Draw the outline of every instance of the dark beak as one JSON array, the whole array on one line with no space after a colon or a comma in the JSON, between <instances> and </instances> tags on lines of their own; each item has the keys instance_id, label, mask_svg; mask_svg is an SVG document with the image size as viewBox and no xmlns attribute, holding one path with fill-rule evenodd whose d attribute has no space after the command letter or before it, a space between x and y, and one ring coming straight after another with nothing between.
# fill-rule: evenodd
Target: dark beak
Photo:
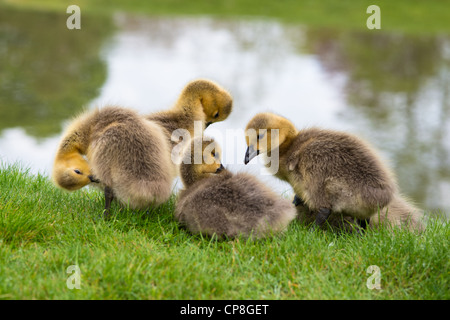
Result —
<instances>
[{"instance_id":1,"label":"dark beak","mask_svg":"<svg viewBox=\"0 0 450 320\"><path fill-rule=\"evenodd\" d=\"M296 195L295 194L294 199L292 203L296 206L296 207L300 205L304 205L304 203L302 199Z\"/></svg>"},{"instance_id":2,"label":"dark beak","mask_svg":"<svg viewBox=\"0 0 450 320\"><path fill-rule=\"evenodd\" d=\"M212 124L211 120L209 123L208 121L205 125L205 129L206 128L210 125Z\"/></svg>"},{"instance_id":3,"label":"dark beak","mask_svg":"<svg viewBox=\"0 0 450 320\"><path fill-rule=\"evenodd\" d=\"M222 163L218 169L217 169L215 173L219 173L225 169Z\"/></svg>"},{"instance_id":4,"label":"dark beak","mask_svg":"<svg viewBox=\"0 0 450 320\"><path fill-rule=\"evenodd\" d=\"M101 182L97 179L96 179L91 175L88 176L88 177L91 182L95 183L99 183Z\"/></svg>"},{"instance_id":5,"label":"dark beak","mask_svg":"<svg viewBox=\"0 0 450 320\"><path fill-rule=\"evenodd\" d=\"M255 157L259 154L259 150L254 151L253 146L249 146L247 149L245 156L244 163L247 164Z\"/></svg>"}]
</instances>

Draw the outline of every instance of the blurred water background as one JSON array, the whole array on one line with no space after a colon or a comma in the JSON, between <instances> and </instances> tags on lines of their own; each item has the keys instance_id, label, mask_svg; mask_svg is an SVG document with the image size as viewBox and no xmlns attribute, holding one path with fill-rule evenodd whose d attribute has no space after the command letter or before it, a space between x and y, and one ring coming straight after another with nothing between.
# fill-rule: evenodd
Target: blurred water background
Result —
<instances>
[{"instance_id":1,"label":"blurred water background","mask_svg":"<svg viewBox=\"0 0 450 320\"><path fill-rule=\"evenodd\" d=\"M442 11L433 8L434 2L417 19L423 26L412 25L407 14L426 9L418 4L403 15L397 5L387 11L382 9L382 30L368 30L365 26L367 1L360 4L360 24L355 22L355 10L349 10L348 18L334 14L330 11L311 10L310 17L299 16L298 22L286 0L286 15L280 14L265 1L256 9L239 8L236 1L219 1L218 9L207 5L205 1L194 1L191 7L179 8L172 14L170 7L155 7L152 13L145 3L123 8L112 0L106 13L94 9L83 11L86 2L80 1L82 11L81 30L67 30L65 5L55 0L47 0L39 3L28 1L0 1L0 158L3 163L19 162L36 173L49 174L60 135L71 118L87 108L112 104L133 108L144 114L171 107L186 82L198 78L209 78L227 88L234 96L234 109L228 120L210 126L205 133L219 140L224 150L224 164L234 171L251 171L281 193L292 193L290 186L268 175L258 160L244 167L245 142L242 129L254 114L263 111L272 111L291 119L298 128L317 126L348 131L370 141L396 172L401 190L425 210L450 213L450 26L429 15L450 11L446 1L441 1ZM352 2L344 1L342 5L352 6Z\"/></svg>"}]
</instances>

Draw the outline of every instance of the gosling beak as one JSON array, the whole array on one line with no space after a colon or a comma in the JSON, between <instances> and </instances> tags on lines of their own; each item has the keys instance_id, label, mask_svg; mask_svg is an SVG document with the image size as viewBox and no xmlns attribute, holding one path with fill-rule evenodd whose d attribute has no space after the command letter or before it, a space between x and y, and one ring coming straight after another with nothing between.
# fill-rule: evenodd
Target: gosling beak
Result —
<instances>
[{"instance_id":1,"label":"gosling beak","mask_svg":"<svg viewBox=\"0 0 450 320\"><path fill-rule=\"evenodd\" d=\"M304 205L304 203L302 199L296 195L295 194L294 199L292 203L296 206L296 207L300 205Z\"/></svg>"},{"instance_id":2,"label":"gosling beak","mask_svg":"<svg viewBox=\"0 0 450 320\"><path fill-rule=\"evenodd\" d=\"M99 183L101 182L97 179L95 179L93 175L89 175L88 177L91 182L95 183Z\"/></svg>"},{"instance_id":3,"label":"gosling beak","mask_svg":"<svg viewBox=\"0 0 450 320\"><path fill-rule=\"evenodd\" d=\"M205 124L205 128L206 128L213 123L210 121Z\"/></svg>"},{"instance_id":4,"label":"gosling beak","mask_svg":"<svg viewBox=\"0 0 450 320\"><path fill-rule=\"evenodd\" d=\"M219 173L225 169L222 163L218 169L217 169L215 173L217 173L215 174Z\"/></svg>"},{"instance_id":5,"label":"gosling beak","mask_svg":"<svg viewBox=\"0 0 450 320\"><path fill-rule=\"evenodd\" d=\"M259 155L259 150L255 150L254 151L253 146L249 146L247 149L245 156L244 163L247 164L255 157L258 155Z\"/></svg>"}]
</instances>

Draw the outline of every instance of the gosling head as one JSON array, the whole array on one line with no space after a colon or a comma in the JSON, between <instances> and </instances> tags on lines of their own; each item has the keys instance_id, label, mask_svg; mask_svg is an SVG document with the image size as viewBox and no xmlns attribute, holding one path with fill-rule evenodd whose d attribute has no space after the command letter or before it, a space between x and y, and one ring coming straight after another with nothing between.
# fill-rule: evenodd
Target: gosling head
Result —
<instances>
[{"instance_id":1,"label":"gosling head","mask_svg":"<svg viewBox=\"0 0 450 320\"><path fill-rule=\"evenodd\" d=\"M186 149L180 168L181 178L185 186L191 185L201 179L226 171L221 162L221 156L222 152L219 144L211 138L199 137L192 140L190 147Z\"/></svg>"},{"instance_id":2,"label":"gosling head","mask_svg":"<svg viewBox=\"0 0 450 320\"><path fill-rule=\"evenodd\" d=\"M54 165L52 177L57 186L66 189L70 191L74 191L79 189L93 182L98 184L99 180L95 179L91 172L90 168L87 162L81 155L77 154L73 154L62 158L57 158Z\"/></svg>"},{"instance_id":3,"label":"gosling head","mask_svg":"<svg viewBox=\"0 0 450 320\"><path fill-rule=\"evenodd\" d=\"M200 79L191 82L187 84L182 93L181 96L185 98L190 98L199 99L204 115L205 127L206 127L215 122L223 121L228 117L232 110L232 97L229 92L217 84L209 80Z\"/></svg>"},{"instance_id":4,"label":"gosling head","mask_svg":"<svg viewBox=\"0 0 450 320\"><path fill-rule=\"evenodd\" d=\"M255 157L260 154L266 154L271 152L271 150L278 148L297 134L298 132L293 124L285 118L272 113L259 113L252 118L246 126L245 133L246 142L248 147L245 156L244 163L247 164Z\"/></svg>"}]
</instances>

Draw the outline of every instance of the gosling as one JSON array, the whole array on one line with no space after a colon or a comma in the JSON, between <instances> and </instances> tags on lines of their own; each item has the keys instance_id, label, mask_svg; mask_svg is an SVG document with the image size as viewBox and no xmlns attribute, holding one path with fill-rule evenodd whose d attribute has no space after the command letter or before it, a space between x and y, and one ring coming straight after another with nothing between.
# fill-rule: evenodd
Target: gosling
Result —
<instances>
[{"instance_id":1,"label":"gosling","mask_svg":"<svg viewBox=\"0 0 450 320\"><path fill-rule=\"evenodd\" d=\"M185 152L180 169L181 177L185 189L180 191L175 211L175 219L194 234L201 234L213 237L215 235L218 239L231 238L239 236L246 237L262 238L274 233L284 231L289 223L296 217L296 210L289 200L284 199L277 195L253 176L246 173L233 174L224 168L220 161L221 157L221 148L214 140L206 141L199 137L192 140L190 149ZM199 163L194 159L200 159Z\"/></svg>"},{"instance_id":2,"label":"gosling","mask_svg":"<svg viewBox=\"0 0 450 320\"><path fill-rule=\"evenodd\" d=\"M58 187L73 191L92 183L104 188L105 198L105 217L109 214L111 202L114 198L133 209L144 209L151 205L157 205L167 201L171 194L173 181L175 173L170 163L170 146L160 126L153 122L146 120L135 112L128 109L110 106L86 112L75 119L64 133L55 157L52 175L53 180Z\"/></svg>"},{"instance_id":3,"label":"gosling","mask_svg":"<svg viewBox=\"0 0 450 320\"><path fill-rule=\"evenodd\" d=\"M229 92L214 82L206 79L198 79L190 82L185 86L173 107L171 109L146 115L146 119L156 122L166 130L166 136L173 146L180 142L177 136L172 139L172 135L176 130L183 129L189 131L190 137L194 137L195 122L199 122L201 131L197 133L200 137L205 129L214 122L224 121L232 111L232 97ZM191 143L189 138L185 143Z\"/></svg>"},{"instance_id":4,"label":"gosling","mask_svg":"<svg viewBox=\"0 0 450 320\"><path fill-rule=\"evenodd\" d=\"M295 193L294 204L303 205L315 216L315 227L322 227L332 213L340 214L357 220L364 229L370 222L370 218L378 212L390 207L392 219L398 222L400 215L402 221L412 221L413 225L418 223L415 215L409 212L408 206L394 205L393 201L400 202L396 180L391 172L367 143L356 137L342 132L312 128L298 131L290 121L280 116L270 113L260 113L250 120L246 128L246 141L248 146L244 160L246 164L259 154L264 154L272 160L278 168L275 176L291 184ZM278 152L278 157L274 156Z\"/></svg>"}]
</instances>

